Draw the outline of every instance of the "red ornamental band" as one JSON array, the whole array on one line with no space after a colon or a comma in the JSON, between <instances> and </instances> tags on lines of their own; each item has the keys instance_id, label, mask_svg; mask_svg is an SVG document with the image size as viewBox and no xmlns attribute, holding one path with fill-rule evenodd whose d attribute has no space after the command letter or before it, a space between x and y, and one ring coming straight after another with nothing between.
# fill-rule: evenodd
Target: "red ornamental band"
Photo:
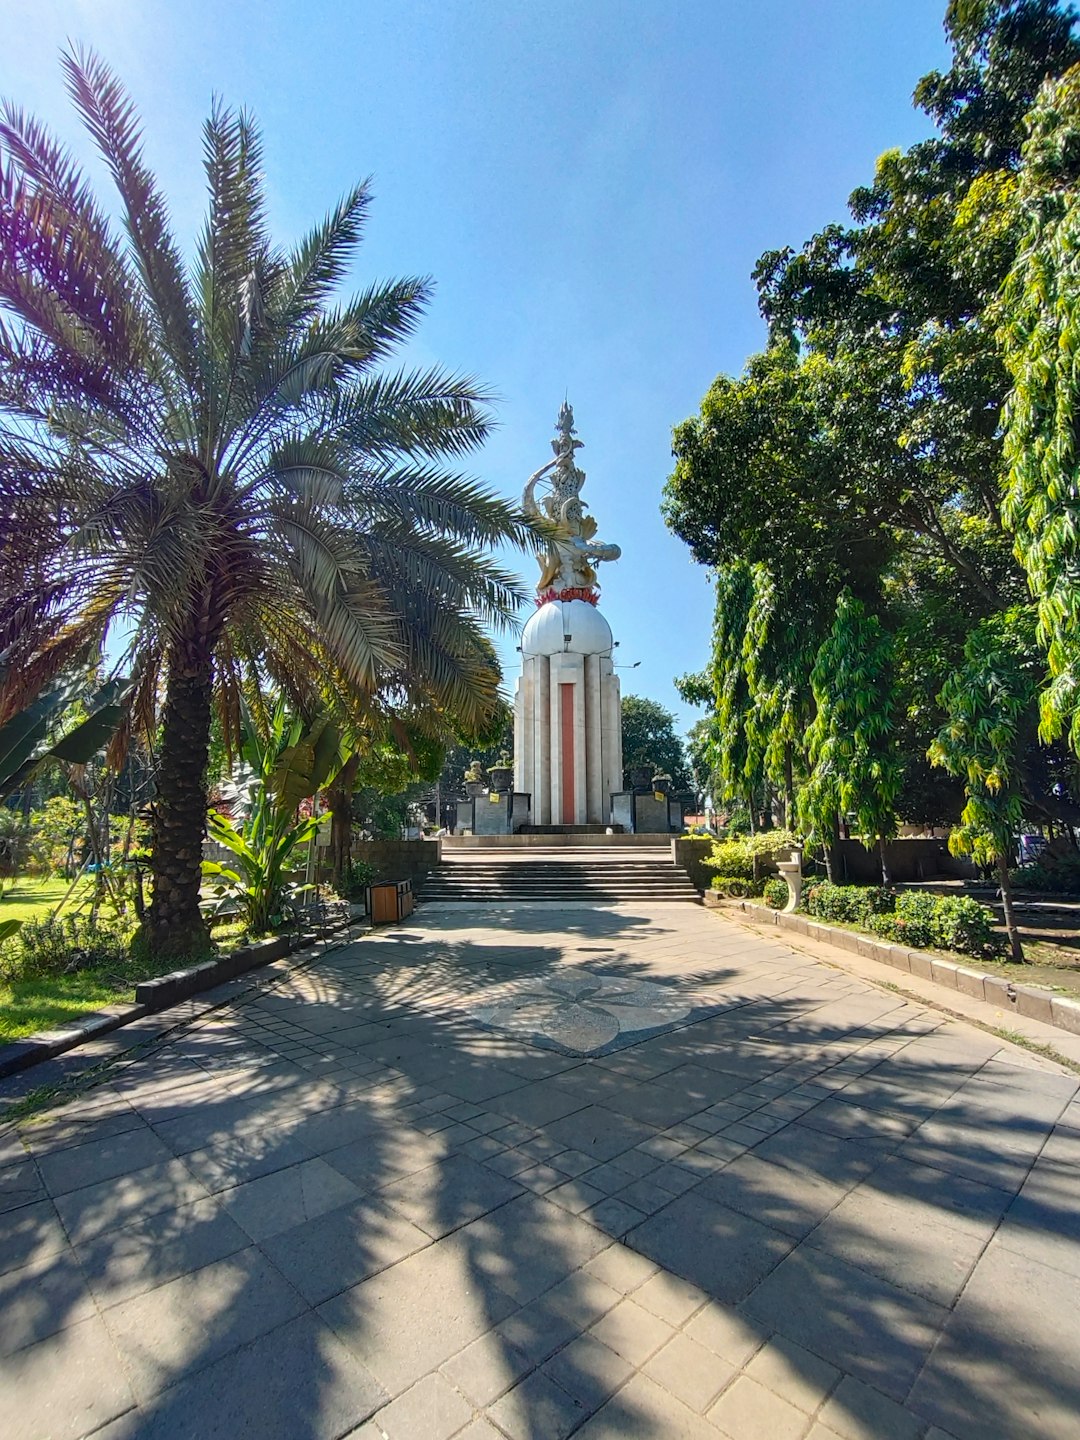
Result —
<instances>
[{"instance_id":1,"label":"red ornamental band","mask_svg":"<svg viewBox=\"0 0 1080 1440\"><path fill-rule=\"evenodd\" d=\"M551 588L539 594L536 601L538 607L553 601L562 601L566 602L576 600L584 601L595 606L599 600L599 590L589 587L570 587L557 590Z\"/></svg>"}]
</instances>

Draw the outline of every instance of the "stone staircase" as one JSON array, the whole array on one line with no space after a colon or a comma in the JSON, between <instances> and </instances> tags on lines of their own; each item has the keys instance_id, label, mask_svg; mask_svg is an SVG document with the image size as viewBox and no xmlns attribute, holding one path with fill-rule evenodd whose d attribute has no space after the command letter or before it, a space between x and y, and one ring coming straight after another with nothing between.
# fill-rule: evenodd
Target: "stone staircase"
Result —
<instances>
[{"instance_id":1,"label":"stone staircase","mask_svg":"<svg viewBox=\"0 0 1080 1440\"><path fill-rule=\"evenodd\" d=\"M561 903L583 902L601 905L641 902L697 902L701 897L684 870L673 864L670 845L627 850L563 846L549 850L537 847L513 854L481 849L444 855L441 865L428 873L417 892L421 904L463 903L478 905L530 902Z\"/></svg>"}]
</instances>

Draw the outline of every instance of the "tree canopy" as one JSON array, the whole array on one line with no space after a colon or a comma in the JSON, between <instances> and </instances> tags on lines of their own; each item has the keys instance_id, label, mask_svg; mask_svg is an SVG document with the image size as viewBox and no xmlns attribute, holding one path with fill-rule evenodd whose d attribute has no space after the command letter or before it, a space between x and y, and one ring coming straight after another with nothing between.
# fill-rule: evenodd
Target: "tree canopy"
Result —
<instances>
[{"instance_id":1,"label":"tree canopy","mask_svg":"<svg viewBox=\"0 0 1080 1440\"><path fill-rule=\"evenodd\" d=\"M669 774L676 790L689 788L692 783L684 744L676 732L675 716L656 701L632 695L622 697L622 736L624 777L627 784L630 771L646 767L650 774Z\"/></svg>"},{"instance_id":2,"label":"tree canopy","mask_svg":"<svg viewBox=\"0 0 1080 1440\"><path fill-rule=\"evenodd\" d=\"M1026 674L1033 663L1023 616L1037 602L1043 673L1025 694L1029 709L1011 771L1021 813L1044 823L1080 823L1076 755L1080 750L1080 534L1073 404L1080 384L1073 333L1080 310L1078 178L1080 55L1074 11L1052 0L953 0L945 13L953 65L918 82L914 101L936 124L933 138L881 156L871 183L852 194L849 221L828 226L801 248L767 251L753 272L769 342L738 377L718 376L696 415L674 428L675 467L664 492L664 519L716 579L712 653L701 675L684 680L684 697L709 704L701 749L724 799L748 802L765 792L820 839L830 810L856 824L868 842L889 833L897 820L931 824L958 819L966 771L932 771L927 759L955 699L946 682L966 668L988 625ZM1032 722L1041 694L1043 747Z\"/></svg>"}]
</instances>

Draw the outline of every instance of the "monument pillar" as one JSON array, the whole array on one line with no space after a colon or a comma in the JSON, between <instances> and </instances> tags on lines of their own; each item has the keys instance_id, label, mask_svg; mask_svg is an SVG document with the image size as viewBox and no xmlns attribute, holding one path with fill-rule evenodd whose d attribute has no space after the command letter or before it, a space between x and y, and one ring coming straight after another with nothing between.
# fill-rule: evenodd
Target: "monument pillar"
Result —
<instances>
[{"instance_id":1,"label":"monument pillar","mask_svg":"<svg viewBox=\"0 0 1080 1440\"><path fill-rule=\"evenodd\" d=\"M515 695L515 790L531 793L531 824L542 826L611 824L610 796L622 787L621 702L612 658L614 645L611 630L598 608L599 592L594 562L618 559L619 546L595 541L596 525L580 496L585 477L574 461L582 442L575 437L572 409L564 403L552 447L556 458L534 474L525 488L523 507L555 527L552 542L542 559L536 610L523 629L521 648L522 668Z\"/></svg>"}]
</instances>

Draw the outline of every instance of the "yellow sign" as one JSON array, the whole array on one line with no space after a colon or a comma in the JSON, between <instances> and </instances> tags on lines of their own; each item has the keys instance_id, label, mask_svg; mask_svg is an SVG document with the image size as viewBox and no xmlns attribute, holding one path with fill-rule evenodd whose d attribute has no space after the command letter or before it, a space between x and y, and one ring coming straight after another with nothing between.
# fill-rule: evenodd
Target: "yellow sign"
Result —
<instances>
[{"instance_id":1,"label":"yellow sign","mask_svg":"<svg viewBox=\"0 0 1080 1440\"><path fill-rule=\"evenodd\" d=\"M667 798L664 792L655 789L653 793L656 801L662 802Z\"/></svg>"}]
</instances>

